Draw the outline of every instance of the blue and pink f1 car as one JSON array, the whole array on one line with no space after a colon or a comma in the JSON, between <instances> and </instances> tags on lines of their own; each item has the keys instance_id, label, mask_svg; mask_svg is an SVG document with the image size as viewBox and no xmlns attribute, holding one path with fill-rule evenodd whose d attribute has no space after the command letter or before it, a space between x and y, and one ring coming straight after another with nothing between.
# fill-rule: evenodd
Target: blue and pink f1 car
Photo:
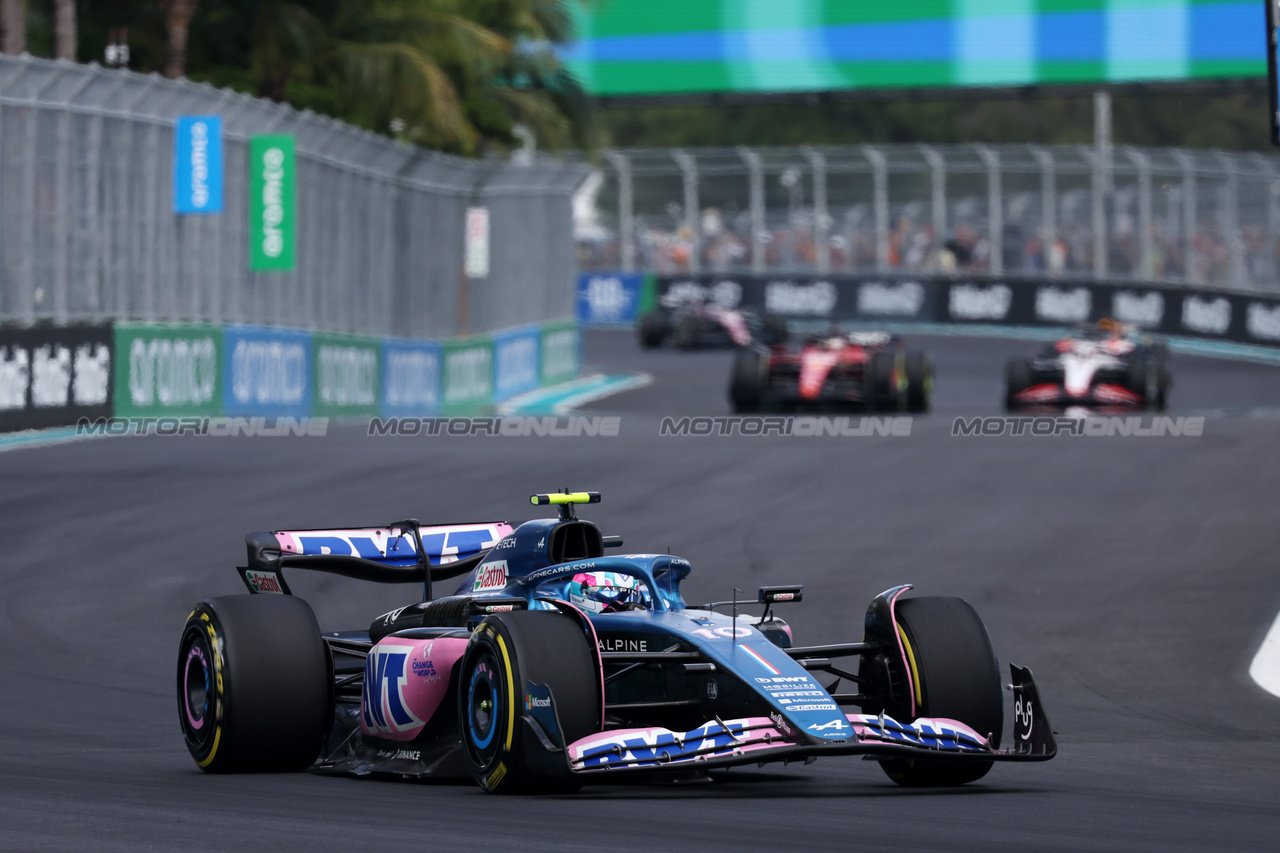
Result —
<instances>
[{"instance_id":1,"label":"blue and pink f1 car","mask_svg":"<svg viewBox=\"0 0 1280 853\"><path fill-rule=\"evenodd\" d=\"M860 642L796 647L790 627L772 613L776 604L802 600L802 587L761 587L756 600L685 604L679 586L692 569L686 560L664 554L604 555L622 542L575 515L575 504L598 502L598 493L534 495L533 504L559 506L559 516L524 522L428 526L409 520L375 528L249 534L249 561L239 572L251 594L206 599L189 615L180 643L177 682L180 721L191 756L206 771L316 770L362 775L469 776L490 792L566 791L603 778L703 775L712 768L840 755L872 756L900 785L959 785L983 777L996 761L1044 761L1056 755L1056 743L1029 670L1010 665L1013 706L1012 746L1001 748L1005 708L1000 671L986 629L974 610L959 598L907 597L907 584L888 590L870 602ZM423 600L378 617L367 630L322 633L308 604L291 595L285 573L305 568L376 582L422 584ZM434 596L436 584L461 579L452 596Z\"/></svg>"}]
</instances>

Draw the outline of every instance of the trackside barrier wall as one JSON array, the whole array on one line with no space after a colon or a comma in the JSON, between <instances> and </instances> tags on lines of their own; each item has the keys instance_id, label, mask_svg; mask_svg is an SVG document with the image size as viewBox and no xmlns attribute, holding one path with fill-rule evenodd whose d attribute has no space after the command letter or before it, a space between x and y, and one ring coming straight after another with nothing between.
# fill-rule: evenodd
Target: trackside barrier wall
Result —
<instances>
[{"instance_id":1,"label":"trackside barrier wall","mask_svg":"<svg viewBox=\"0 0 1280 853\"><path fill-rule=\"evenodd\" d=\"M581 335L578 327L572 322L554 324L543 324L541 332L540 361L542 385L546 386L558 384L575 378L579 374L581 363Z\"/></svg>"},{"instance_id":2,"label":"trackside barrier wall","mask_svg":"<svg viewBox=\"0 0 1280 853\"><path fill-rule=\"evenodd\" d=\"M596 312L589 297L603 290L599 280L613 275L594 273L580 275L578 294L579 320L585 325L633 324L648 308L665 301L687 297L708 298L728 307L748 307L799 321L913 322L952 324L990 324L1020 326L1062 326L1109 316L1156 333L1280 348L1280 296L1216 289L1202 289L1147 283L1056 280L986 276L923 276L880 274L830 276L808 275L739 275L649 276L634 300L634 313ZM617 302L606 301L606 310Z\"/></svg>"},{"instance_id":3,"label":"trackside barrier wall","mask_svg":"<svg viewBox=\"0 0 1280 853\"><path fill-rule=\"evenodd\" d=\"M53 426L84 417L104 417L112 411L111 369L115 347L110 326L86 326L66 329L44 328L0 331L0 432Z\"/></svg>"},{"instance_id":4,"label":"trackside barrier wall","mask_svg":"<svg viewBox=\"0 0 1280 853\"><path fill-rule=\"evenodd\" d=\"M25 329L0 328L0 432L76 424L80 418L219 416L307 417L410 416L480 412L511 397L576 378L580 366L580 335L573 321L519 327L488 336L440 341L388 339L247 325L121 323L112 325Z\"/></svg>"}]
</instances>

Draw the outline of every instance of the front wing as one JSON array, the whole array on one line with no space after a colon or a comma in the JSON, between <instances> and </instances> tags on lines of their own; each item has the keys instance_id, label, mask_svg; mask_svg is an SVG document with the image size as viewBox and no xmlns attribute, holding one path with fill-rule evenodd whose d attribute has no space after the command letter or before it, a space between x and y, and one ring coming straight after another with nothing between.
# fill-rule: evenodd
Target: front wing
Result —
<instances>
[{"instance_id":1,"label":"front wing","mask_svg":"<svg viewBox=\"0 0 1280 853\"><path fill-rule=\"evenodd\" d=\"M692 731L680 733L657 727L617 730L589 736L569 744L565 755L572 773L579 777L687 769L702 770L752 763L799 760L825 755L865 755L880 758L909 757L950 760L1045 761L1056 755L1056 742L1029 669L1011 665L1015 698L1014 747L994 749L989 738L954 720L921 718L906 724L885 715L847 714L849 738L813 742L794 730L785 720L766 717L711 721Z\"/></svg>"}]
</instances>

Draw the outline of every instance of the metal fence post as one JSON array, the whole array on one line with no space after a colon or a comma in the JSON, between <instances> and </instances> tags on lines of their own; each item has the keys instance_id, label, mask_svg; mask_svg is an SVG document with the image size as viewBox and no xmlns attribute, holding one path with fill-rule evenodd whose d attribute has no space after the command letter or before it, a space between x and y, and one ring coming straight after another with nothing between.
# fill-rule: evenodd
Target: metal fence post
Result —
<instances>
[{"instance_id":1,"label":"metal fence post","mask_svg":"<svg viewBox=\"0 0 1280 853\"><path fill-rule=\"evenodd\" d=\"M1224 179L1221 189L1219 216L1223 237L1227 244L1229 264L1229 282L1231 286L1239 288L1244 286L1246 280L1245 267L1244 243L1240 227L1239 211L1238 175L1234 160L1224 152L1218 151L1214 154L1223 169Z\"/></svg>"},{"instance_id":2,"label":"metal fence post","mask_svg":"<svg viewBox=\"0 0 1280 853\"><path fill-rule=\"evenodd\" d=\"M873 200L877 271L884 272L889 270L889 208L887 170L887 159L884 153L878 149L869 145L861 145L860 150L871 165L873 176Z\"/></svg>"},{"instance_id":3,"label":"metal fence post","mask_svg":"<svg viewBox=\"0 0 1280 853\"><path fill-rule=\"evenodd\" d=\"M1198 250L1195 244L1195 234L1197 217L1196 164L1188 151L1176 150L1172 153L1182 167L1182 187L1181 192L1182 212L1182 236L1184 248L1184 280L1190 283L1200 283Z\"/></svg>"},{"instance_id":4,"label":"metal fence post","mask_svg":"<svg viewBox=\"0 0 1280 853\"><path fill-rule=\"evenodd\" d=\"M1003 210L1002 187L999 155L987 146L979 144L974 147L987 170L988 184L988 221L989 271L994 275L1003 275Z\"/></svg>"},{"instance_id":5,"label":"metal fence post","mask_svg":"<svg viewBox=\"0 0 1280 853\"><path fill-rule=\"evenodd\" d=\"M759 154L746 148L738 148L738 154L748 169L749 191L749 213L751 232L751 268L753 272L764 272L766 268L766 245L764 195L764 180L762 162Z\"/></svg>"},{"instance_id":6,"label":"metal fence post","mask_svg":"<svg viewBox=\"0 0 1280 853\"><path fill-rule=\"evenodd\" d=\"M1275 244L1277 227L1280 223L1280 185L1276 178L1276 170L1272 160L1257 152L1250 155L1250 159L1263 177L1266 186L1263 215L1261 273L1266 280L1274 280L1276 276ZM1259 284L1255 279L1252 284Z\"/></svg>"},{"instance_id":7,"label":"metal fence post","mask_svg":"<svg viewBox=\"0 0 1280 853\"><path fill-rule=\"evenodd\" d=\"M604 155L614 169L617 176L618 188L618 227L622 270L626 272L635 271L634 208L633 183L630 162L627 156L617 151L606 151Z\"/></svg>"},{"instance_id":8,"label":"metal fence post","mask_svg":"<svg viewBox=\"0 0 1280 853\"><path fill-rule=\"evenodd\" d=\"M689 272L696 273L701 270L701 248L699 210L697 181L699 176L695 159L683 150L672 151L672 156L682 173L685 227L690 231Z\"/></svg>"},{"instance_id":9,"label":"metal fence post","mask_svg":"<svg viewBox=\"0 0 1280 853\"><path fill-rule=\"evenodd\" d=\"M944 156L936 149L930 146L921 145L918 150L929 165L931 174L931 210L935 244L940 246L945 242L946 224L946 168Z\"/></svg>"},{"instance_id":10,"label":"metal fence post","mask_svg":"<svg viewBox=\"0 0 1280 853\"><path fill-rule=\"evenodd\" d=\"M1111 98L1109 91L1101 90L1094 93L1095 131L1092 210L1094 261L1094 276L1101 279L1108 275L1108 227L1106 206L1108 197L1112 191L1111 168L1112 155Z\"/></svg>"},{"instance_id":11,"label":"metal fence post","mask_svg":"<svg viewBox=\"0 0 1280 853\"><path fill-rule=\"evenodd\" d=\"M1041 216L1042 220L1041 233L1045 273L1052 274L1057 272L1051 268L1050 262L1057 240L1057 208L1055 162L1051 152L1043 148L1033 148L1032 153L1040 170Z\"/></svg>"},{"instance_id":12,"label":"metal fence post","mask_svg":"<svg viewBox=\"0 0 1280 853\"><path fill-rule=\"evenodd\" d=\"M1149 279L1154 276L1154 248L1152 238L1152 224L1151 171L1149 158L1135 147L1125 147L1124 152L1136 167L1138 179L1138 220L1137 224L1139 243L1139 276Z\"/></svg>"},{"instance_id":13,"label":"metal fence post","mask_svg":"<svg viewBox=\"0 0 1280 853\"><path fill-rule=\"evenodd\" d=\"M831 221L827 204L827 182L825 157L819 152L806 148L804 152L812 171L814 206L814 224L815 258L817 273L826 274L830 272L830 241L829 236Z\"/></svg>"}]
</instances>

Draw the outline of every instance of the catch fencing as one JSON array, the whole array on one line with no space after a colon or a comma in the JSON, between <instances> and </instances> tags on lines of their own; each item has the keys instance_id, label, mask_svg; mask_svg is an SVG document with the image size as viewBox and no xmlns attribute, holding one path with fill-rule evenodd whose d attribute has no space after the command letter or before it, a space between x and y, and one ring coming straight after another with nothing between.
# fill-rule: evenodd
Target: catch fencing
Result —
<instances>
[{"instance_id":1,"label":"catch fencing","mask_svg":"<svg viewBox=\"0 0 1280 853\"><path fill-rule=\"evenodd\" d=\"M698 149L639 149L607 151L582 191L575 228L581 270L647 271L662 274L949 274L1144 282L1249 291L1280 291L1280 158L1260 154L1125 147L1003 145L867 145L852 147Z\"/></svg>"},{"instance_id":2,"label":"catch fencing","mask_svg":"<svg viewBox=\"0 0 1280 853\"><path fill-rule=\"evenodd\" d=\"M324 117L206 85L64 62L5 56L0 65L0 324L24 327L132 321L262 325L375 336L440 338L466 331L480 333L572 316L574 268L571 197L588 172L585 166L541 157L518 162L462 159L414 148ZM267 133L294 135L296 142L296 267L288 272L252 272L249 260L249 138ZM224 146L225 209L217 215L178 215L173 207L175 121L182 115L221 115ZM469 206L488 208L490 258L487 278L464 277L464 226Z\"/></svg>"}]
</instances>

